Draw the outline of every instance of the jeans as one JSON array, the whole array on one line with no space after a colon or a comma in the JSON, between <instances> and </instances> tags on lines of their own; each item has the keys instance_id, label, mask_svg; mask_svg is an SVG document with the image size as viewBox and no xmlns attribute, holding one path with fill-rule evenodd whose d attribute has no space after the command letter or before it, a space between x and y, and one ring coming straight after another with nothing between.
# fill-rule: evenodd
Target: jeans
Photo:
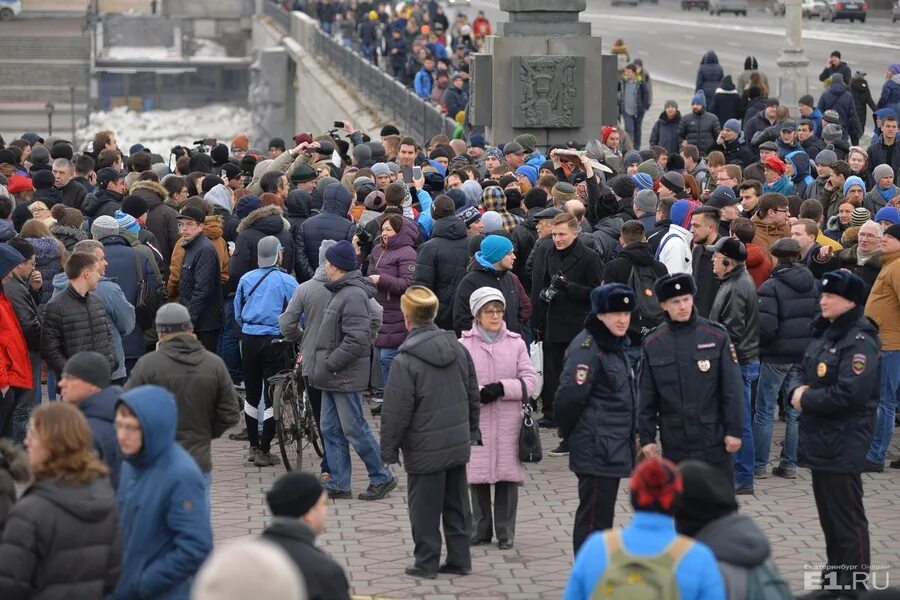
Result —
<instances>
[{"instance_id":1,"label":"jeans","mask_svg":"<svg viewBox=\"0 0 900 600\"><path fill-rule=\"evenodd\" d=\"M762 470L767 467L771 448L775 410L779 393L793 364L784 364L762 363L759 371L758 390L756 409L753 419L753 441L755 448L755 469ZM798 429L798 423L796 411L788 405L788 419L784 447L786 451L790 445L794 448L792 453L783 452L781 466L786 468L795 466ZM792 419L790 412L795 412Z\"/></svg>"},{"instance_id":2,"label":"jeans","mask_svg":"<svg viewBox=\"0 0 900 600\"><path fill-rule=\"evenodd\" d=\"M35 406L42 404L42 390L40 381L42 368L42 362L40 352L34 351L29 351L29 356L31 360L33 380L35 388ZM55 375L52 370L48 366L47 375L47 379L48 401L54 401L56 398L56 382Z\"/></svg>"},{"instance_id":3,"label":"jeans","mask_svg":"<svg viewBox=\"0 0 900 600\"><path fill-rule=\"evenodd\" d=\"M382 379L382 388L386 387L391 365L399 350L395 348L376 348L381 369Z\"/></svg>"},{"instance_id":4,"label":"jeans","mask_svg":"<svg viewBox=\"0 0 900 600\"><path fill-rule=\"evenodd\" d=\"M243 380L241 351L240 344L240 336L236 333L233 297L229 297L224 303L224 310L223 327L220 335L218 339L217 350L217 354L222 358L231 377L233 384L240 384Z\"/></svg>"},{"instance_id":5,"label":"jeans","mask_svg":"<svg viewBox=\"0 0 900 600\"><path fill-rule=\"evenodd\" d=\"M877 420L874 436L866 457L868 461L880 464L884 463L895 425L895 416L900 398L900 351L882 351L881 358L880 395L877 410Z\"/></svg>"},{"instance_id":6,"label":"jeans","mask_svg":"<svg viewBox=\"0 0 900 600\"><path fill-rule=\"evenodd\" d=\"M342 393L322 390L322 421L321 425L331 477L327 486L330 491L346 491L351 489L351 466L349 450L346 444L342 444L341 433L366 465L371 485L381 485L390 481L394 476L381 462L379 445L371 429L364 416L362 406L362 396L360 392Z\"/></svg>"},{"instance_id":7,"label":"jeans","mask_svg":"<svg viewBox=\"0 0 900 600\"><path fill-rule=\"evenodd\" d=\"M642 116L623 114L623 122L625 131L632 137L635 151L640 148L641 134Z\"/></svg>"},{"instance_id":8,"label":"jeans","mask_svg":"<svg viewBox=\"0 0 900 600\"><path fill-rule=\"evenodd\" d=\"M739 487L753 487L754 449L753 427L751 407L753 386L760 374L760 365L759 360L740 366L744 387L744 420L741 438L742 444L740 449L735 455L735 484Z\"/></svg>"}]
</instances>

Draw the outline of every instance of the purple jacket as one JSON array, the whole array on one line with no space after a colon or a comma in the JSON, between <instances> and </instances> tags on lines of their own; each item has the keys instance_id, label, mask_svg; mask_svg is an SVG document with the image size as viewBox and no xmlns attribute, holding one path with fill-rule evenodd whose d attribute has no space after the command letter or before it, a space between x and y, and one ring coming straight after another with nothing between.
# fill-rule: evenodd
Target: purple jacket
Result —
<instances>
[{"instance_id":1,"label":"purple jacket","mask_svg":"<svg viewBox=\"0 0 900 600\"><path fill-rule=\"evenodd\" d=\"M407 332L400 306L400 297L413 282L416 262L416 252L413 246L418 234L413 223L404 220L404 225L399 233L389 239L386 250L379 242L375 244L369 258L367 275L380 275L375 298L384 310L382 325L375 340L375 346L379 348L398 348L406 338Z\"/></svg>"},{"instance_id":2,"label":"purple jacket","mask_svg":"<svg viewBox=\"0 0 900 600\"><path fill-rule=\"evenodd\" d=\"M485 342L476 327L463 332L460 341L469 352L476 370L479 387L499 381L504 387L504 395L496 401L481 406L480 419L483 446L472 446L470 462L467 467L467 475L469 484L493 484L501 481L520 482L525 480L525 470L518 458L518 438L522 422L522 387L520 380L524 381L527 393L532 394L537 384L537 377L523 339L519 334L508 331L504 325L499 338L492 344Z\"/></svg>"}]
</instances>

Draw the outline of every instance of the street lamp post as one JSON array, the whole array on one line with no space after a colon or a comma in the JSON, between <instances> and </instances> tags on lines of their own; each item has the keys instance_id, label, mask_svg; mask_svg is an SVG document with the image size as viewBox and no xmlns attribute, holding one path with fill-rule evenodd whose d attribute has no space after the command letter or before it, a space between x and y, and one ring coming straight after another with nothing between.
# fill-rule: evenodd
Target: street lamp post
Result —
<instances>
[{"instance_id":1,"label":"street lamp post","mask_svg":"<svg viewBox=\"0 0 900 600\"><path fill-rule=\"evenodd\" d=\"M70 93L70 107L71 115L72 143L74 147L77 147L76 132L75 102L75 84L71 83L69 87Z\"/></svg>"},{"instance_id":2,"label":"street lamp post","mask_svg":"<svg viewBox=\"0 0 900 600\"><path fill-rule=\"evenodd\" d=\"M48 120L48 137L52 136L52 118L55 107L52 100L48 100L45 105L45 109L47 114Z\"/></svg>"},{"instance_id":3,"label":"street lamp post","mask_svg":"<svg viewBox=\"0 0 900 600\"><path fill-rule=\"evenodd\" d=\"M779 68L779 92L778 96L781 104L789 107L792 115L796 115L798 111L797 105L800 97L808 93L809 87L807 68L810 60L806 57L802 44L802 15L801 0L785 0L785 45L776 62Z\"/></svg>"}]
</instances>

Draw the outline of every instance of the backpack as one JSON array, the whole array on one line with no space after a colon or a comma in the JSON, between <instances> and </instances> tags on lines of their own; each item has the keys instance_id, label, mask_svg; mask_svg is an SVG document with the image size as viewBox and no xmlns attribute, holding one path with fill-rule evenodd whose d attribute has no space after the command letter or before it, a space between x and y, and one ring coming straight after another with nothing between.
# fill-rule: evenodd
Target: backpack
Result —
<instances>
[{"instance_id":1,"label":"backpack","mask_svg":"<svg viewBox=\"0 0 900 600\"><path fill-rule=\"evenodd\" d=\"M591 593L591 600L680 600L680 592L675 576L675 571L681 559L694 545L694 541L684 536L678 535L660 554L653 556L632 556L624 549L621 531L617 529L604 534L609 565Z\"/></svg>"},{"instance_id":2,"label":"backpack","mask_svg":"<svg viewBox=\"0 0 900 600\"><path fill-rule=\"evenodd\" d=\"M747 575L747 583L746 600L788 600L794 597L780 574L771 562L768 560L757 567L749 571Z\"/></svg>"},{"instance_id":3,"label":"backpack","mask_svg":"<svg viewBox=\"0 0 900 600\"><path fill-rule=\"evenodd\" d=\"M632 265L627 284L635 293L637 307L632 316L629 328L632 332L639 334L643 339L650 331L662 323L664 319L664 313L659 304L654 292L654 286L657 276L650 265Z\"/></svg>"}]
</instances>

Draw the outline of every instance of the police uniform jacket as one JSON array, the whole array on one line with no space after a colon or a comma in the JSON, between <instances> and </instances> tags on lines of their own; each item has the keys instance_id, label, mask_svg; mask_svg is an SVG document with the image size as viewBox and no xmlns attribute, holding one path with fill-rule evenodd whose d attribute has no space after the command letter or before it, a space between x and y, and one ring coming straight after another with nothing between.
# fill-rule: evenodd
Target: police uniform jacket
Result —
<instances>
[{"instance_id":1,"label":"police uniform jacket","mask_svg":"<svg viewBox=\"0 0 900 600\"><path fill-rule=\"evenodd\" d=\"M625 348L629 344L627 336L620 338L615 336L592 313L586 318L585 329L575 337L567 349L564 366L554 403L554 418L563 436L569 440L569 466L573 472L584 475L620 478L629 476L634 468L636 450L634 441L637 424L637 383L634 372L625 353Z\"/></svg>"},{"instance_id":2,"label":"police uniform jacket","mask_svg":"<svg viewBox=\"0 0 900 600\"><path fill-rule=\"evenodd\" d=\"M671 460L700 459L714 464L730 458L724 447L724 436L741 437L743 422L743 383L735 350L724 327L698 316L695 311L687 322L678 323L668 319L644 339L638 420L638 432L642 446L656 442L656 427L660 428L663 455Z\"/></svg>"},{"instance_id":3,"label":"police uniform jacket","mask_svg":"<svg viewBox=\"0 0 900 600\"><path fill-rule=\"evenodd\" d=\"M852 309L831 323L820 316L813 324L815 338L807 348L802 361L792 369L789 380L790 398L797 387L804 384L811 386L802 394L799 427L798 465L819 471L837 473L860 473L873 436L879 395L880 340L875 325L863 315L862 306Z\"/></svg>"}]
</instances>

